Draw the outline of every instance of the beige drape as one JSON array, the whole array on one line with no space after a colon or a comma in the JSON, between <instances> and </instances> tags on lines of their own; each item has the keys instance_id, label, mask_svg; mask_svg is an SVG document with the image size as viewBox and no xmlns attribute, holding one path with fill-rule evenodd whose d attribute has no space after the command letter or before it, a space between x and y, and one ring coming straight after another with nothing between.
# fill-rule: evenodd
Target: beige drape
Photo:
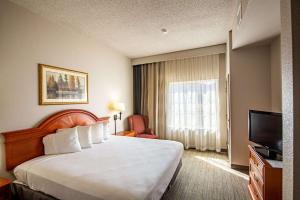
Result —
<instances>
[{"instance_id":1,"label":"beige drape","mask_svg":"<svg viewBox=\"0 0 300 200\"><path fill-rule=\"evenodd\" d=\"M198 80L204 80L219 79L219 55L210 55L208 56L204 56L184 59L167 61L165 63L165 80L167 83L172 82L193 81Z\"/></svg>"},{"instance_id":2,"label":"beige drape","mask_svg":"<svg viewBox=\"0 0 300 200\"><path fill-rule=\"evenodd\" d=\"M211 55L206 56L177 60L169 61L165 62L165 79L166 91L165 95L166 109L166 134L165 138L178 141L184 144L185 148L195 148L202 151L209 150L215 150L219 152L221 149L221 141L219 113L219 55Z\"/></svg>"},{"instance_id":3,"label":"beige drape","mask_svg":"<svg viewBox=\"0 0 300 200\"><path fill-rule=\"evenodd\" d=\"M166 126L165 118L166 120L165 109L165 62L160 62L158 63L154 63L146 64L142 65L142 81L141 104L141 114L149 116L149 127L153 128L156 134L159 138L164 139L165 137L166 130L165 126Z\"/></svg>"},{"instance_id":4,"label":"beige drape","mask_svg":"<svg viewBox=\"0 0 300 200\"><path fill-rule=\"evenodd\" d=\"M183 81L205 80L214 79L218 79L219 75L219 55L212 55L208 56L204 56L192 58L154 63L144 64L142 66L142 74L141 107L141 114L149 116L149 127L154 129L159 138L164 139L170 139L167 135L167 105L167 94L168 84L172 82Z\"/></svg>"}]
</instances>

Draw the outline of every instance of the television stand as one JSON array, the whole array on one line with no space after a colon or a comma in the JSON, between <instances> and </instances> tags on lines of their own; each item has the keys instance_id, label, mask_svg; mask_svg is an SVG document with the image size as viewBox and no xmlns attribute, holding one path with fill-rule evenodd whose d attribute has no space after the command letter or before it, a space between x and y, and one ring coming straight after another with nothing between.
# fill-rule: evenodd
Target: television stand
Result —
<instances>
[{"instance_id":1,"label":"television stand","mask_svg":"<svg viewBox=\"0 0 300 200\"><path fill-rule=\"evenodd\" d=\"M265 159L257 152L255 148L249 145L249 181L248 188L251 195L251 200L282 200L282 161L269 160Z\"/></svg>"}]
</instances>

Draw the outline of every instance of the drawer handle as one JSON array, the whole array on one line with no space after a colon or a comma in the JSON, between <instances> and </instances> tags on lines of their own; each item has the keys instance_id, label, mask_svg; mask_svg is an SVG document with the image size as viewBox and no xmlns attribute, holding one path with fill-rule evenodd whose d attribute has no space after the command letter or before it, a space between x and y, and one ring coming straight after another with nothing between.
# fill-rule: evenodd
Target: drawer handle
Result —
<instances>
[{"instance_id":1,"label":"drawer handle","mask_svg":"<svg viewBox=\"0 0 300 200\"><path fill-rule=\"evenodd\" d=\"M253 176L255 181L258 182L258 178L254 175Z\"/></svg>"}]
</instances>

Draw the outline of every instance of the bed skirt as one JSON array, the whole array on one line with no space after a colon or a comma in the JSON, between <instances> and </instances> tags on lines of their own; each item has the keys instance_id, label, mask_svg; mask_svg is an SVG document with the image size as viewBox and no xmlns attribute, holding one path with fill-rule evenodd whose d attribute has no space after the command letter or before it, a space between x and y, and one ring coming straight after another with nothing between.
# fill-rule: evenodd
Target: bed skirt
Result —
<instances>
[{"instance_id":1,"label":"bed skirt","mask_svg":"<svg viewBox=\"0 0 300 200\"><path fill-rule=\"evenodd\" d=\"M42 192L37 191L30 189L28 186L15 182L13 184L12 182L11 188L12 192L13 200L56 200L58 199L54 197L46 194ZM172 178L167 188L162 197L167 193L172 186L175 181L178 174L182 166L182 162L181 159Z\"/></svg>"}]
</instances>

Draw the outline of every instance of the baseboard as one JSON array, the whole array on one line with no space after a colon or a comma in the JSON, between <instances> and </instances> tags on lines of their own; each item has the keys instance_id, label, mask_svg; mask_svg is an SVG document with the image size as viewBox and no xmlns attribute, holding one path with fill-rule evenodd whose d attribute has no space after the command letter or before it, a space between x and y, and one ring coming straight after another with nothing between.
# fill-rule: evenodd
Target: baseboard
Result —
<instances>
[{"instance_id":1,"label":"baseboard","mask_svg":"<svg viewBox=\"0 0 300 200\"><path fill-rule=\"evenodd\" d=\"M223 148L222 147L221 152L227 152L229 151L225 148Z\"/></svg>"},{"instance_id":2,"label":"baseboard","mask_svg":"<svg viewBox=\"0 0 300 200\"><path fill-rule=\"evenodd\" d=\"M232 164L231 163L231 167L232 169L243 170L249 170L249 166L240 165Z\"/></svg>"}]
</instances>

